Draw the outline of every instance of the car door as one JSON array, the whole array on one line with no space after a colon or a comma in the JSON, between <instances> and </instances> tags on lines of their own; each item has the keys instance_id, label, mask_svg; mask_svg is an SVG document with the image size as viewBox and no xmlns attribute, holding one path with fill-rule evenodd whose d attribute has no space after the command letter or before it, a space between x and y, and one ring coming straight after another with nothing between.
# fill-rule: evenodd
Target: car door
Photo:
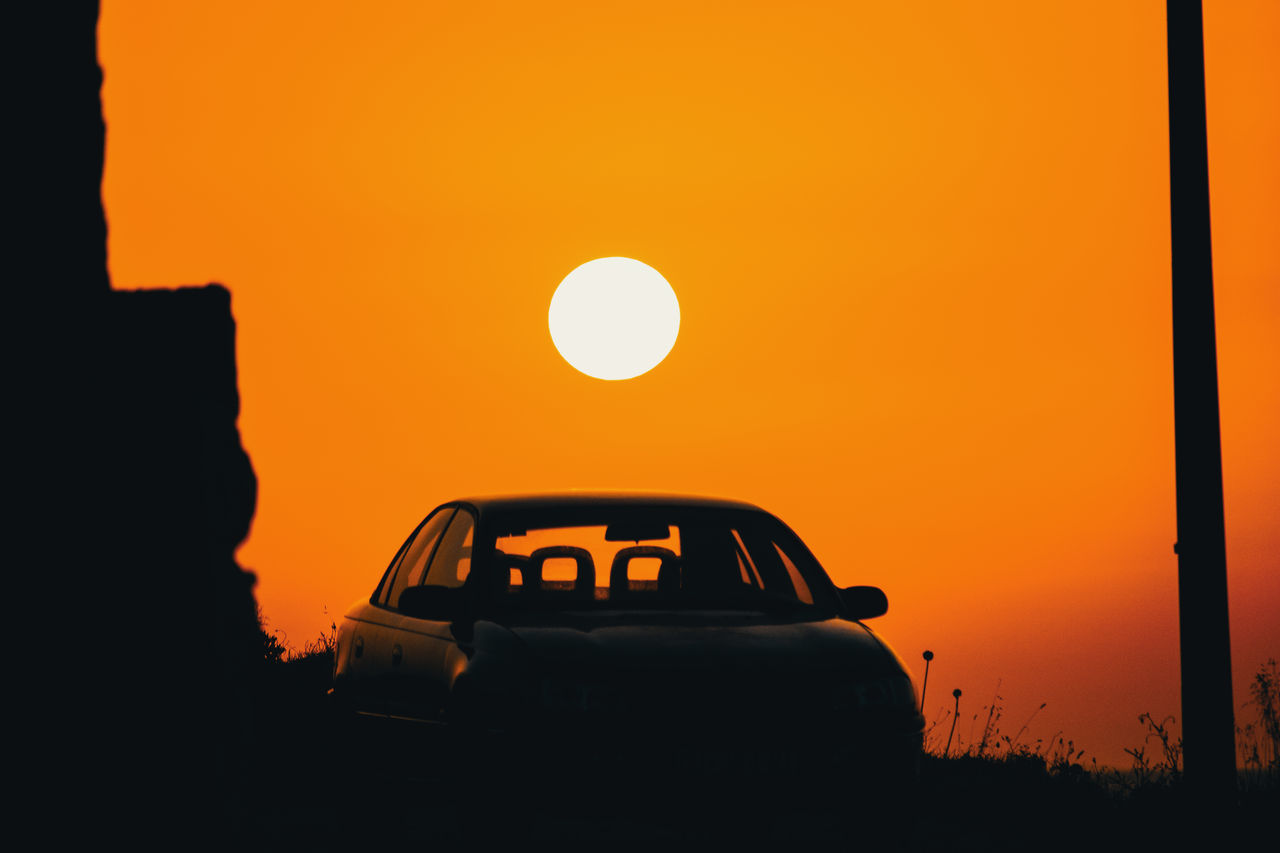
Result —
<instances>
[{"instance_id":1,"label":"car door","mask_svg":"<svg viewBox=\"0 0 1280 853\"><path fill-rule=\"evenodd\" d=\"M458 645L449 622L419 618L398 613L392 638L390 678L388 682L388 710L391 715L419 719L439 719L446 707L451 679L448 664L458 657ZM425 572L409 578L422 584L455 588L461 586L469 573L475 520L469 510L459 507L432 553Z\"/></svg>"}]
</instances>

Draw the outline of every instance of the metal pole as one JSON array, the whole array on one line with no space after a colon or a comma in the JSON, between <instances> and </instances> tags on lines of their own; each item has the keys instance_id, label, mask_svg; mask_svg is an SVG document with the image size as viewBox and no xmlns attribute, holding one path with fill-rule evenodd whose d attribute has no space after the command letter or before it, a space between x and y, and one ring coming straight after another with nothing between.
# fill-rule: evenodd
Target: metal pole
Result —
<instances>
[{"instance_id":1,"label":"metal pole","mask_svg":"<svg viewBox=\"0 0 1280 853\"><path fill-rule=\"evenodd\" d=\"M1202 13L1201 0L1167 0L1171 200L1172 286L1176 463L1177 534L1184 766L1187 784L1216 800L1233 797L1236 783L1233 702L1232 695L1211 246Z\"/></svg>"}]
</instances>

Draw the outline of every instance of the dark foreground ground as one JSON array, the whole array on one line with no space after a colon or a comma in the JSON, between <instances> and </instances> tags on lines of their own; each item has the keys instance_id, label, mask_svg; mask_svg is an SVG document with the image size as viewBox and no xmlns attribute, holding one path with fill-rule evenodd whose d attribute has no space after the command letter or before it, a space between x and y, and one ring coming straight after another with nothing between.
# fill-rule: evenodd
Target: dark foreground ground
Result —
<instances>
[{"instance_id":1,"label":"dark foreground ground","mask_svg":"<svg viewBox=\"0 0 1280 853\"><path fill-rule=\"evenodd\" d=\"M556 774L554 765L503 761L490 757L454 759L431 727L364 719L353 725L336 725L315 692L276 692L258 713L258 735L228 827L237 845L265 849L358 847L385 849L533 848L690 849L709 847L827 847L925 851L1181 849L1189 837L1207 830L1215 848L1272 849L1280 831L1280 793L1275 784L1245 790L1239 802L1216 811L1168 781L1125 791L1079 768L1053 772L1040 759L925 758L918 786L901 796L884 796L875 785L860 787L857 767L821 780L685 769L637 780L625 768Z\"/></svg>"}]
</instances>

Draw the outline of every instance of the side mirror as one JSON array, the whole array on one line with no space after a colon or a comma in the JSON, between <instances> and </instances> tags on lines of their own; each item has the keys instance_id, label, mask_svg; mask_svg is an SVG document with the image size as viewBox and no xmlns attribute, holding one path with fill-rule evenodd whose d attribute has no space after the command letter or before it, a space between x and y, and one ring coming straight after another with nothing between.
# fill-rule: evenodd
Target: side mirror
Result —
<instances>
[{"instance_id":1,"label":"side mirror","mask_svg":"<svg viewBox=\"0 0 1280 853\"><path fill-rule=\"evenodd\" d=\"M888 603L886 595L880 588L873 586L851 586L840 591L840 595L848 617L855 620L872 618L885 614L888 608Z\"/></svg>"},{"instance_id":2,"label":"side mirror","mask_svg":"<svg viewBox=\"0 0 1280 853\"><path fill-rule=\"evenodd\" d=\"M439 621L452 621L461 610L463 590L458 588L429 585L405 588L401 593L397 607L400 612L409 617Z\"/></svg>"}]
</instances>

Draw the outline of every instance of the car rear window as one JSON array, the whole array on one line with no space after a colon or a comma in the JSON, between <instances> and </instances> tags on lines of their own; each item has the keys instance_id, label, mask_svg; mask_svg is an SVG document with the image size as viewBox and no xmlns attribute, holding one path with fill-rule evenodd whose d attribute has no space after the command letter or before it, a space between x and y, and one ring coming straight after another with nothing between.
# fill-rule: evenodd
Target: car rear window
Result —
<instances>
[{"instance_id":1,"label":"car rear window","mask_svg":"<svg viewBox=\"0 0 1280 853\"><path fill-rule=\"evenodd\" d=\"M813 606L832 607L828 581L812 556L781 524L759 523L755 518L656 518L652 515L636 519L613 519L612 523L551 525L505 531L496 538L489 572L492 592L504 601L543 607L593 607L642 606L711 609L765 609Z\"/></svg>"}]
</instances>

